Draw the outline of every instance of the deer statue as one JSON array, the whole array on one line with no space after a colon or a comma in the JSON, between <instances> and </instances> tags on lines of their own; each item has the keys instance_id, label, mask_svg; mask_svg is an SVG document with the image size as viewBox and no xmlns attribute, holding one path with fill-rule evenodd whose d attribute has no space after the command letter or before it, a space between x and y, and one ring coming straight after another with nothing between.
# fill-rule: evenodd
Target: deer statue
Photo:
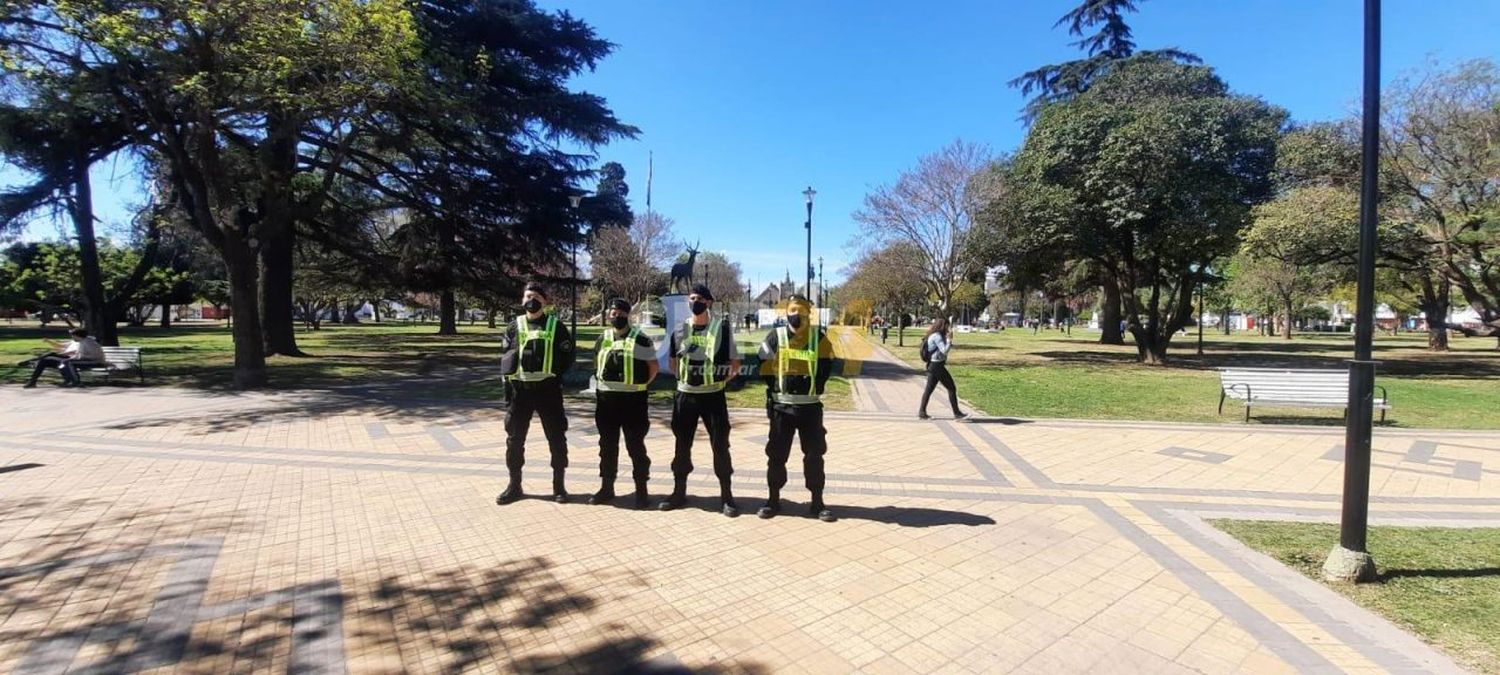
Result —
<instances>
[{"instance_id":1,"label":"deer statue","mask_svg":"<svg viewBox=\"0 0 1500 675\"><path fill-rule=\"evenodd\" d=\"M669 287L673 292L681 292L685 289L690 289L693 279L693 274L696 257L701 241L696 244L687 248L688 256L687 261L680 263L676 263L672 266ZM683 283L679 288L679 281Z\"/></svg>"}]
</instances>

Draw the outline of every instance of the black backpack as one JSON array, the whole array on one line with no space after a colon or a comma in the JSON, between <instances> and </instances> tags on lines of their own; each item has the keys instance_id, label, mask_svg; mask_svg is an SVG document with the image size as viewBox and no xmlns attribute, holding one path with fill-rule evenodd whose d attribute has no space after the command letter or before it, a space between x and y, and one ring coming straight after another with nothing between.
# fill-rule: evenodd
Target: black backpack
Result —
<instances>
[{"instance_id":1,"label":"black backpack","mask_svg":"<svg viewBox=\"0 0 1500 675\"><path fill-rule=\"evenodd\" d=\"M929 342L924 335L919 348L919 355L923 363L931 363L932 351Z\"/></svg>"}]
</instances>

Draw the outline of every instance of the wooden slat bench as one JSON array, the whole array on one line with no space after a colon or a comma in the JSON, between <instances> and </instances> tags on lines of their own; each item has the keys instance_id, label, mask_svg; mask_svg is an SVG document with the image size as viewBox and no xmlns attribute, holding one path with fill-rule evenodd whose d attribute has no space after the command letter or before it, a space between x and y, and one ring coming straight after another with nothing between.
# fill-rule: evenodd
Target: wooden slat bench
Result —
<instances>
[{"instance_id":1,"label":"wooden slat bench","mask_svg":"<svg viewBox=\"0 0 1500 675\"><path fill-rule=\"evenodd\" d=\"M142 351L140 347L112 347L106 346L102 348L106 359L103 363L96 363L89 365L76 367L81 377L84 373L98 374L102 373L107 380L117 373L135 371L140 382L144 384L144 374L142 362Z\"/></svg>"},{"instance_id":2,"label":"wooden slat bench","mask_svg":"<svg viewBox=\"0 0 1500 675\"><path fill-rule=\"evenodd\" d=\"M1263 368L1220 368L1221 382L1220 415L1226 399L1244 400L1245 420L1249 422L1252 405L1343 409L1347 416L1349 377L1348 370ZM1376 385L1379 395L1373 399L1373 407L1381 411L1380 421L1385 422L1386 411L1390 408L1388 395L1384 387Z\"/></svg>"}]
</instances>

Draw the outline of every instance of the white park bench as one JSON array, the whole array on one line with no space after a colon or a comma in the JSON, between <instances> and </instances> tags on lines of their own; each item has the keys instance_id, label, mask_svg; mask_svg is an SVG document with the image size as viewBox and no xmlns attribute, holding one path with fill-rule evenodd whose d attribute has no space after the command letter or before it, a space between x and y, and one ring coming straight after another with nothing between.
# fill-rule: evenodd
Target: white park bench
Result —
<instances>
[{"instance_id":1,"label":"white park bench","mask_svg":"<svg viewBox=\"0 0 1500 675\"><path fill-rule=\"evenodd\" d=\"M104 346L103 350L105 358L103 363L98 362L76 367L81 376L85 373L98 374L102 373L107 380L117 373L135 371L141 383L144 383L144 373L142 365L142 352L140 347L114 347Z\"/></svg>"},{"instance_id":2,"label":"white park bench","mask_svg":"<svg viewBox=\"0 0 1500 675\"><path fill-rule=\"evenodd\" d=\"M1226 399L1244 400L1246 421L1250 420L1251 406L1258 405L1289 407L1330 408L1342 409L1347 416L1349 377L1348 370L1319 369L1248 368L1220 368L1221 382L1220 415ZM1385 387L1376 385L1380 395L1373 399L1373 407L1381 411L1380 421L1385 422L1386 411L1390 408Z\"/></svg>"}]
</instances>

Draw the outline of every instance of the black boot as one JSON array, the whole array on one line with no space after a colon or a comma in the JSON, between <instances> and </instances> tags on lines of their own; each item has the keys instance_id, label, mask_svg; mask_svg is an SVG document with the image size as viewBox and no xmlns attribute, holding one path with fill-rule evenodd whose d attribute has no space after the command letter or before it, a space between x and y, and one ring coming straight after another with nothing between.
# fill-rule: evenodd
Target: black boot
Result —
<instances>
[{"instance_id":1,"label":"black boot","mask_svg":"<svg viewBox=\"0 0 1500 675\"><path fill-rule=\"evenodd\" d=\"M686 504L686 494L685 477L675 478L673 492L664 500L658 504L659 510L666 511L674 510L680 508Z\"/></svg>"},{"instance_id":2,"label":"black boot","mask_svg":"<svg viewBox=\"0 0 1500 675\"><path fill-rule=\"evenodd\" d=\"M555 502L560 504L567 503L568 497L564 482L564 472L560 469L555 469L553 479L553 497Z\"/></svg>"},{"instance_id":3,"label":"black boot","mask_svg":"<svg viewBox=\"0 0 1500 675\"><path fill-rule=\"evenodd\" d=\"M615 499L616 495L614 488L614 479L605 479L602 484L600 490L588 498L588 504L593 505L598 505L611 503Z\"/></svg>"},{"instance_id":4,"label":"black boot","mask_svg":"<svg viewBox=\"0 0 1500 675\"><path fill-rule=\"evenodd\" d=\"M740 513L736 503L733 498L731 489L727 483L721 485L721 512L727 517L737 517Z\"/></svg>"},{"instance_id":5,"label":"black boot","mask_svg":"<svg viewBox=\"0 0 1500 675\"><path fill-rule=\"evenodd\" d=\"M521 475L519 471L514 471L510 473L509 482L505 490L497 496L496 501L497 505L504 505L512 503L522 498L524 495L521 485Z\"/></svg>"},{"instance_id":6,"label":"black boot","mask_svg":"<svg viewBox=\"0 0 1500 675\"><path fill-rule=\"evenodd\" d=\"M815 517L824 522L835 522L837 519L831 509L827 508L823 501L821 494L815 494L809 508L809 515Z\"/></svg>"},{"instance_id":7,"label":"black boot","mask_svg":"<svg viewBox=\"0 0 1500 675\"><path fill-rule=\"evenodd\" d=\"M776 491L772 491L765 505L759 509L757 515L763 519L768 519L776 516L779 512L780 507L779 498L779 493Z\"/></svg>"},{"instance_id":8,"label":"black boot","mask_svg":"<svg viewBox=\"0 0 1500 675\"><path fill-rule=\"evenodd\" d=\"M634 508L638 509L644 509L648 507L649 503L649 496L646 479L637 479L635 482Z\"/></svg>"}]
</instances>

